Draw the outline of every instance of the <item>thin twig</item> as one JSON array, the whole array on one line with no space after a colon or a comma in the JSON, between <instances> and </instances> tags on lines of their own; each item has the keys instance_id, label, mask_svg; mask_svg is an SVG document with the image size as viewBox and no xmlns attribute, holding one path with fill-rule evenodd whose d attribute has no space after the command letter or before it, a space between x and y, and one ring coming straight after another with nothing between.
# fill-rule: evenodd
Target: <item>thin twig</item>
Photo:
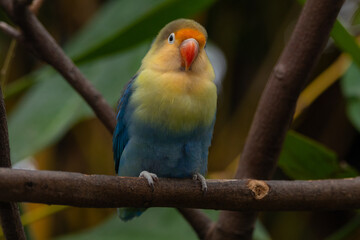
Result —
<instances>
[{"instance_id":1,"label":"thin twig","mask_svg":"<svg viewBox=\"0 0 360 240\"><path fill-rule=\"evenodd\" d=\"M9 36L17 40L20 40L21 36L21 33L17 30L8 24L4 22L0 22L0 30Z\"/></svg>"},{"instance_id":2,"label":"thin twig","mask_svg":"<svg viewBox=\"0 0 360 240\"><path fill-rule=\"evenodd\" d=\"M3 66L0 71L0 82L2 91L4 91L7 80L7 78L10 66L15 53L16 45L16 39L12 39L10 43L9 48L6 55Z\"/></svg>"},{"instance_id":3,"label":"thin twig","mask_svg":"<svg viewBox=\"0 0 360 240\"><path fill-rule=\"evenodd\" d=\"M6 202L0 202L0 213L1 225L5 236L7 240L21 240L25 239L25 235L23 227L21 223L20 216L17 204L11 201ZM11 168L10 153L7 122L5 106L3 98L2 90L0 86L0 167L4 167Z\"/></svg>"},{"instance_id":4,"label":"thin twig","mask_svg":"<svg viewBox=\"0 0 360 240\"><path fill-rule=\"evenodd\" d=\"M30 6L29 7L29 8L31 11L32 12L36 15L38 14L39 10L41 7L44 1L45 0L34 0Z\"/></svg>"},{"instance_id":5,"label":"thin twig","mask_svg":"<svg viewBox=\"0 0 360 240\"><path fill-rule=\"evenodd\" d=\"M0 83L3 91L3 95L4 95L5 87L6 85L8 72L11 65L11 62L14 57L16 46L17 39L18 40L22 40L20 36L22 34L15 29L8 25L4 22L0 22L0 28L10 36L13 38L10 43L9 49L8 49L3 66L1 69L0 74ZM44 1L45 0L34 0L30 7L30 9L36 16L38 12Z\"/></svg>"},{"instance_id":6,"label":"thin twig","mask_svg":"<svg viewBox=\"0 0 360 240\"><path fill-rule=\"evenodd\" d=\"M267 179L271 178L276 166L278 157L282 146L285 135L290 125L295 108L297 99L321 53L329 37L330 31L333 25L344 0L308 0L303 9L292 35L270 77L261 98L253 120L247 140L237 169L236 178L246 178ZM213 229L211 240L222 239L226 236L226 239L251 239L256 213L245 213L229 212L221 212L216 228Z\"/></svg>"}]
</instances>

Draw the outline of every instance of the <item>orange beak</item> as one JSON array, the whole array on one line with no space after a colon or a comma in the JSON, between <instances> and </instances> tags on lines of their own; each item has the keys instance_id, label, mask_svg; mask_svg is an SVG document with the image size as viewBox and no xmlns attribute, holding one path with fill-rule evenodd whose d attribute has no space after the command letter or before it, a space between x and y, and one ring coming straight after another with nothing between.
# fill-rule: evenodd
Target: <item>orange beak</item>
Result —
<instances>
[{"instance_id":1,"label":"orange beak","mask_svg":"<svg viewBox=\"0 0 360 240\"><path fill-rule=\"evenodd\" d=\"M190 38L183 41L180 46L180 51L182 58L183 62L182 63L185 68L186 71L188 71L196 57L197 57L199 49L199 44L194 38Z\"/></svg>"}]
</instances>

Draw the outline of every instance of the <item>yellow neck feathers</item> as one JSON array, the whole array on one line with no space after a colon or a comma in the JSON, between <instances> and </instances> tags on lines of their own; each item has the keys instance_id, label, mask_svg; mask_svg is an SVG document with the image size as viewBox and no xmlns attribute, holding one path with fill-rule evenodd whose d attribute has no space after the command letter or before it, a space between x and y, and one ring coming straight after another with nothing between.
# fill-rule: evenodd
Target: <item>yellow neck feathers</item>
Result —
<instances>
[{"instance_id":1,"label":"yellow neck feathers","mask_svg":"<svg viewBox=\"0 0 360 240\"><path fill-rule=\"evenodd\" d=\"M133 85L134 89L130 102L136 106L134 114L135 118L157 127L164 127L173 132L191 131L198 127L205 127L211 125L215 116L217 100L217 92L215 84L213 83L214 73L211 65L207 58L206 53L203 51L204 56L198 56L198 61L202 64L192 66L194 70L188 71L172 70L172 71L156 68L156 61L151 65L144 63L138 76Z\"/></svg>"}]
</instances>

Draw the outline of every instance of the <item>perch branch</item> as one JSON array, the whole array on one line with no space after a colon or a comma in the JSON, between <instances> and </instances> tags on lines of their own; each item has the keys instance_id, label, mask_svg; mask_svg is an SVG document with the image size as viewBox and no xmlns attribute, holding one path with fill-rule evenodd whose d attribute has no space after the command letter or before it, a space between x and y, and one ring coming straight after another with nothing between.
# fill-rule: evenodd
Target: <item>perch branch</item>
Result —
<instances>
[{"instance_id":1,"label":"perch branch","mask_svg":"<svg viewBox=\"0 0 360 240\"><path fill-rule=\"evenodd\" d=\"M277 163L277 159L281 149L285 135L291 123L295 108L297 99L321 53L329 37L329 34L344 0L308 0L303 9L291 37L275 67L269 79L261 98L252 123L247 140L245 144L235 178L242 178L270 179L275 169ZM255 213L248 213L231 212L225 211L220 214L219 220L216 228L213 228L212 239L223 239L226 235L226 239L251 239L254 224L256 217Z\"/></svg>"},{"instance_id":2,"label":"perch branch","mask_svg":"<svg viewBox=\"0 0 360 240\"><path fill-rule=\"evenodd\" d=\"M68 205L80 207L108 208L121 207L162 207L218 209L243 211L254 210L258 211L271 210L339 210L360 208L360 177L351 179L304 181L283 181L238 180L207 180L208 192L204 195L198 182L188 179L160 179L156 184L153 192L149 187L145 179L141 178L98 175L88 175L77 173L50 171L40 171L0 168L0 200L8 201L34 202L38 203Z\"/></svg>"}]
</instances>

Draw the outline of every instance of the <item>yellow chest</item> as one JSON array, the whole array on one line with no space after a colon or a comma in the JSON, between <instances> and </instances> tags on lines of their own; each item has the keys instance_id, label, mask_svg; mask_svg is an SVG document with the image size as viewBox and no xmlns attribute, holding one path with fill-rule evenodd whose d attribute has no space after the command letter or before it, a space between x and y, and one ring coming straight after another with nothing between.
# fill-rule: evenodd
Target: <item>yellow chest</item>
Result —
<instances>
[{"instance_id":1,"label":"yellow chest","mask_svg":"<svg viewBox=\"0 0 360 240\"><path fill-rule=\"evenodd\" d=\"M157 127L164 127L174 132L183 131L190 131L199 126L210 126L213 122L216 110L217 98L216 87L213 82L213 74L201 75L192 74L191 72L168 72L164 73L151 70L143 70L139 75L134 83L134 90L130 102L136 107L134 113L135 118Z\"/></svg>"}]
</instances>

